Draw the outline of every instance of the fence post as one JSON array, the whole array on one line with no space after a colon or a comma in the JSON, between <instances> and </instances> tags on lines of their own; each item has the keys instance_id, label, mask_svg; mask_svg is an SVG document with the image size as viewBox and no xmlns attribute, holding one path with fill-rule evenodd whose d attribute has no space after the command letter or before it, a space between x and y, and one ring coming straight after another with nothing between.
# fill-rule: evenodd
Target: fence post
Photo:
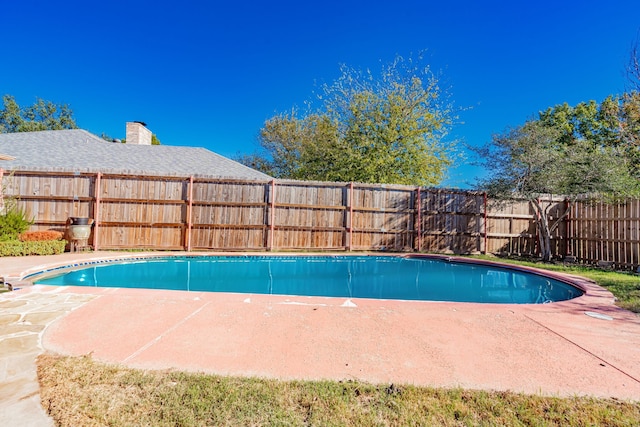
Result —
<instances>
[{"instance_id":1,"label":"fence post","mask_svg":"<svg viewBox=\"0 0 640 427\"><path fill-rule=\"evenodd\" d=\"M100 246L100 238L99 240L100 233L101 201L100 195L101 179L102 174L99 171L96 176L94 198L94 204L95 202L94 211L94 251L98 251Z\"/></svg>"},{"instance_id":2,"label":"fence post","mask_svg":"<svg viewBox=\"0 0 640 427\"><path fill-rule=\"evenodd\" d=\"M0 213L4 213L4 187L3 183L4 169L0 167Z\"/></svg>"},{"instance_id":3,"label":"fence post","mask_svg":"<svg viewBox=\"0 0 640 427\"><path fill-rule=\"evenodd\" d=\"M349 202L349 231L348 229L349 237L348 250L352 252L353 245L352 240L353 242L353 211L354 213L353 207L354 187L354 183L350 181Z\"/></svg>"},{"instance_id":4,"label":"fence post","mask_svg":"<svg viewBox=\"0 0 640 427\"><path fill-rule=\"evenodd\" d=\"M275 191L276 185L275 180L271 180L271 197L270 210L271 208L270 217L270 238L268 251L273 251L274 247L275 229Z\"/></svg>"},{"instance_id":5,"label":"fence post","mask_svg":"<svg viewBox=\"0 0 640 427\"><path fill-rule=\"evenodd\" d=\"M569 242L571 221L571 203L568 198L565 198L565 207L567 214L565 218L565 247L564 256L566 257L571 254L570 246Z\"/></svg>"},{"instance_id":6,"label":"fence post","mask_svg":"<svg viewBox=\"0 0 640 427\"><path fill-rule=\"evenodd\" d=\"M192 227L192 219L193 197L193 193L194 179L192 174L189 179L188 199L186 216L187 214L187 226L185 238L185 242L186 250L190 252L192 249L192 241L191 237Z\"/></svg>"},{"instance_id":7,"label":"fence post","mask_svg":"<svg viewBox=\"0 0 640 427\"><path fill-rule=\"evenodd\" d=\"M488 251L487 252L488 238L488 229L487 225L488 215L487 210L488 200L487 193L483 191L483 207L484 211L483 216L484 240L484 251L480 251L486 255Z\"/></svg>"},{"instance_id":8,"label":"fence post","mask_svg":"<svg viewBox=\"0 0 640 427\"><path fill-rule=\"evenodd\" d=\"M417 199L415 205L417 211L416 218L417 216L416 236L414 246L419 253L421 250L421 187L417 187Z\"/></svg>"}]
</instances>

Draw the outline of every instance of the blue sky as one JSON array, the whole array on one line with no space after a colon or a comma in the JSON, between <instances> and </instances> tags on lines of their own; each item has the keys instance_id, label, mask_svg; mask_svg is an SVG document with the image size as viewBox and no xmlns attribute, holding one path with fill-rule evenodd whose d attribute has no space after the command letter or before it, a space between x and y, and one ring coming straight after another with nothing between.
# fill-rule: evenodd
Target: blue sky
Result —
<instances>
[{"instance_id":1,"label":"blue sky","mask_svg":"<svg viewBox=\"0 0 640 427\"><path fill-rule=\"evenodd\" d=\"M317 83L332 82L339 74L339 64L375 71L398 55L407 56L423 50L432 69L440 72L456 106L466 109L451 135L469 145L481 145L509 126L516 126L548 107L566 102L572 105L592 99L599 100L625 90L624 70L631 46L640 31L640 0L494 1L330 1L314 2L288 1L253 2L185 1L179 2L120 0L100 2L22 0L3 4L0 20L0 37L4 46L0 69L0 94L12 94L22 106L33 103L37 97L71 105L78 125L94 133L124 138L125 121L143 120L165 145L202 146L228 157L256 149L256 135L266 119L309 100ZM467 161L451 169L444 186L468 188L483 171L468 165L474 158L470 153Z\"/></svg>"}]
</instances>

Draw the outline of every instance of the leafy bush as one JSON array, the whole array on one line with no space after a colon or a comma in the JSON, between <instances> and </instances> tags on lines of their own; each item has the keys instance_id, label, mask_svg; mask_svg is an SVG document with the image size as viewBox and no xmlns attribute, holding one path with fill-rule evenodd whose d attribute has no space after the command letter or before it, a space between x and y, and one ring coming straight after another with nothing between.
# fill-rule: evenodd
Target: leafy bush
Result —
<instances>
[{"instance_id":1,"label":"leafy bush","mask_svg":"<svg viewBox=\"0 0 640 427\"><path fill-rule=\"evenodd\" d=\"M43 231L28 231L24 232L19 235L19 240L24 242L31 241L40 241L61 240L63 237L63 233L58 231L52 230L45 230Z\"/></svg>"},{"instance_id":2,"label":"leafy bush","mask_svg":"<svg viewBox=\"0 0 640 427\"><path fill-rule=\"evenodd\" d=\"M67 242L64 240L30 241L25 241L13 240L11 241L0 241L0 256L17 256L40 255L54 255L63 253Z\"/></svg>"},{"instance_id":3,"label":"leafy bush","mask_svg":"<svg viewBox=\"0 0 640 427\"><path fill-rule=\"evenodd\" d=\"M22 209L18 208L14 201L10 200L5 206L5 210L0 216L0 241L17 240L19 235L27 230L32 225L33 221L26 218L26 212Z\"/></svg>"}]
</instances>

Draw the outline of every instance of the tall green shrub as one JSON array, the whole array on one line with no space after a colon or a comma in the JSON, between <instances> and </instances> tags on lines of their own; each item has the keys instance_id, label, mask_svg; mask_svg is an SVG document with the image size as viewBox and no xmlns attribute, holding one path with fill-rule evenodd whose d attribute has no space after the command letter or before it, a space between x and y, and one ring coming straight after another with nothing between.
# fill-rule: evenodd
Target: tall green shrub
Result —
<instances>
[{"instance_id":1,"label":"tall green shrub","mask_svg":"<svg viewBox=\"0 0 640 427\"><path fill-rule=\"evenodd\" d=\"M18 208L16 202L12 201L6 204L5 209L0 215L0 241L18 240L18 236L29 228L34 221L27 219L25 209Z\"/></svg>"}]
</instances>

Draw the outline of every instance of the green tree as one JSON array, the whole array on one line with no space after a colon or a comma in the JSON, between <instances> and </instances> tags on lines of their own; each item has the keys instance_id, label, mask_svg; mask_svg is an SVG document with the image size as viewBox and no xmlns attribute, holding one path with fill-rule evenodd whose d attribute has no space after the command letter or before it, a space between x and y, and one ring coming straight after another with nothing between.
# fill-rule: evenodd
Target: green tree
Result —
<instances>
[{"instance_id":1,"label":"green tree","mask_svg":"<svg viewBox=\"0 0 640 427\"><path fill-rule=\"evenodd\" d=\"M571 145L579 141L589 144L593 149L610 147L616 149L627 158L627 164L632 175L640 179L640 94L636 92L629 92L619 96L609 96L599 104L595 101L583 102L573 107L566 104L558 105L539 113L539 122L546 127L552 128L559 132L558 143L565 145Z\"/></svg>"},{"instance_id":2,"label":"green tree","mask_svg":"<svg viewBox=\"0 0 640 427\"><path fill-rule=\"evenodd\" d=\"M594 100L580 103L573 108L566 103L548 109L539 113L539 121L545 126L553 128L560 132L559 141L564 144L571 144L575 141L580 140L588 141L595 146L614 146L618 144L619 138L619 131L618 127L620 107L620 98L611 96L599 104Z\"/></svg>"},{"instance_id":3,"label":"green tree","mask_svg":"<svg viewBox=\"0 0 640 427\"><path fill-rule=\"evenodd\" d=\"M114 138L109 135L103 132L100 136L102 139L108 142L115 142L119 141L121 143L126 143L126 139L125 138L119 139ZM156 135L157 134L152 134L151 143L151 145L161 145L161 141L159 139Z\"/></svg>"},{"instance_id":4,"label":"green tree","mask_svg":"<svg viewBox=\"0 0 640 427\"><path fill-rule=\"evenodd\" d=\"M620 122L619 120L620 138L620 144L626 152L631 163L633 175L640 180L640 92L633 91L624 94L622 98L622 103L619 110Z\"/></svg>"},{"instance_id":5,"label":"green tree","mask_svg":"<svg viewBox=\"0 0 640 427\"><path fill-rule=\"evenodd\" d=\"M302 118L297 117L295 110L288 114L282 114L267 120L260 132L259 138L262 152L239 157L239 162L273 176L294 179L340 180L341 176L339 172L343 163L342 148L348 147L339 147L340 142L336 125L327 115L310 114Z\"/></svg>"},{"instance_id":6,"label":"green tree","mask_svg":"<svg viewBox=\"0 0 640 427\"><path fill-rule=\"evenodd\" d=\"M399 58L383 67L379 77L375 77L371 72L361 72L345 66L341 66L341 76L330 85L322 85L318 98L319 108L309 107L309 112L299 118L297 111L278 115L266 121L259 135L260 151L237 159L243 163L279 178L336 181L348 181L418 185L436 185L442 181L455 153L454 145L445 141L448 130L456 119L453 107L439 85L439 81L429 68L420 65L421 58L416 62Z\"/></svg>"},{"instance_id":7,"label":"green tree","mask_svg":"<svg viewBox=\"0 0 640 427\"><path fill-rule=\"evenodd\" d=\"M67 104L60 105L38 98L33 105L26 107L20 107L12 95L3 95L3 107L0 111L0 133L28 132L33 131L71 129L77 128L77 127L72 111Z\"/></svg>"},{"instance_id":8,"label":"green tree","mask_svg":"<svg viewBox=\"0 0 640 427\"><path fill-rule=\"evenodd\" d=\"M551 240L552 234L569 211L551 221L548 213L552 205L543 205L540 201L541 194L559 194L569 198L584 194L599 194L606 197L626 197L640 194L640 183L631 174L630 160L622 147L611 145L594 145L593 141L586 138L567 138L568 129L565 120L550 127L546 113L541 113L542 120L532 120L519 127L508 130L501 134L495 135L490 143L476 150L482 159L482 164L489 173L487 178L478 182L478 187L486 191L493 197L504 200L516 197L522 197L529 200L534 211L541 255L544 261L548 261L552 259ZM563 106L557 112L564 114L567 109ZM592 132L582 129L581 133Z\"/></svg>"}]
</instances>

